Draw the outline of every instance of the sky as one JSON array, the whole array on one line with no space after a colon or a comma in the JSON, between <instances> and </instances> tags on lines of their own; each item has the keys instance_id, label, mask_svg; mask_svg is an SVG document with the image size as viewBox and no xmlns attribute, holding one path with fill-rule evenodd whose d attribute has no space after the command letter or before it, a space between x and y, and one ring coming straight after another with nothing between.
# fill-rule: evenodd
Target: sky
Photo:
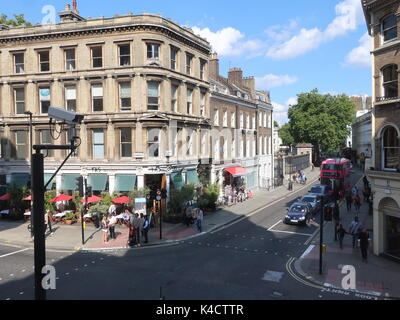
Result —
<instances>
[{"instance_id":1,"label":"sky","mask_svg":"<svg viewBox=\"0 0 400 320\"><path fill-rule=\"evenodd\" d=\"M281 125L287 122L287 111L290 106L296 104L298 94L308 92L316 88L323 94L371 95L371 67L370 50L371 44L360 0L290 0L286 1L258 0L237 1L227 0L205 0L201 1L171 0L134 1L122 0L77 0L79 13L84 17L111 17L117 14L128 14L157 13L183 26L191 27L195 33L207 39L220 57L220 75L227 76L229 68L237 67L242 69L245 77L255 76L257 89L270 91L274 108L275 120ZM33 23L43 23L53 6L57 12L63 11L65 5L73 0L15 0L9 2L4 1L0 11L10 17L15 13L24 13L27 20Z\"/></svg>"}]
</instances>

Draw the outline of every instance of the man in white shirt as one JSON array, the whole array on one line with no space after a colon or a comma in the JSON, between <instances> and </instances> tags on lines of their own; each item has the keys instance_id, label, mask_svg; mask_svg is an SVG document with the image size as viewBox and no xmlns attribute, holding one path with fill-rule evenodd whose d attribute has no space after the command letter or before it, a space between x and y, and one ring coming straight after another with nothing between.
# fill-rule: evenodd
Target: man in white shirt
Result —
<instances>
[{"instance_id":1,"label":"man in white shirt","mask_svg":"<svg viewBox=\"0 0 400 320\"><path fill-rule=\"evenodd\" d=\"M112 214L109 219L109 223L110 237L112 239L116 239L115 229L115 225L116 225L118 220L115 214Z\"/></svg>"}]
</instances>

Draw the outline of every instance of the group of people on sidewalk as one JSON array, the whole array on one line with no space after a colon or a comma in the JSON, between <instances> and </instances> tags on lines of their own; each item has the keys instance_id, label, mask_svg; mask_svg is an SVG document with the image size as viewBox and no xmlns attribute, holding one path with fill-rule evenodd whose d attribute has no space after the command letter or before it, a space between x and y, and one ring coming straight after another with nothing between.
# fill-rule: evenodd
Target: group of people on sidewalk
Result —
<instances>
[{"instance_id":1,"label":"group of people on sidewalk","mask_svg":"<svg viewBox=\"0 0 400 320\"><path fill-rule=\"evenodd\" d=\"M362 203L359 190L356 185L346 196L347 213L352 213L352 207L353 201L356 211L356 215L353 220L349 226L348 231L344 229L342 223L337 230L338 239L339 239L340 248L343 249L343 241L346 235L348 234L352 236L352 245L354 250L358 241L359 243L363 261L367 263L368 255L368 250L370 243L370 236L367 229L363 226L359 219L359 214ZM370 198L371 194L370 184L365 176L363 180L364 184L364 203L370 204L371 200Z\"/></svg>"},{"instance_id":2,"label":"group of people on sidewalk","mask_svg":"<svg viewBox=\"0 0 400 320\"><path fill-rule=\"evenodd\" d=\"M184 222L188 227L191 225L196 224L196 226L199 232L201 233L202 231L202 226L204 218L204 212L200 208L196 208L191 210L188 209L190 208L185 208L184 211L184 216L185 220Z\"/></svg>"},{"instance_id":3,"label":"group of people on sidewalk","mask_svg":"<svg viewBox=\"0 0 400 320\"><path fill-rule=\"evenodd\" d=\"M129 234L128 241L127 245L131 247L136 246L142 246L142 236L144 239L144 243L148 244L148 232L150 228L150 223L149 219L147 215L136 213L138 212L132 213L129 209L125 209L123 214L117 216L115 206L111 206L109 210L109 216L105 215L102 220L101 224L102 234L102 239L104 244L108 243L109 238L116 240L117 238L115 231L115 228L117 224L124 225L129 229Z\"/></svg>"}]
</instances>

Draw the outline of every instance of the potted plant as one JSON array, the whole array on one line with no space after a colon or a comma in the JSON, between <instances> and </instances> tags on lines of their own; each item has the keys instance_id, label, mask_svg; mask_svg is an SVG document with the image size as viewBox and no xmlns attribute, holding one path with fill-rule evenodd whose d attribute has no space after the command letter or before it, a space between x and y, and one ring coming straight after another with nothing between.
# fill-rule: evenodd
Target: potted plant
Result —
<instances>
[{"instance_id":1,"label":"potted plant","mask_svg":"<svg viewBox=\"0 0 400 320\"><path fill-rule=\"evenodd\" d=\"M65 216L65 223L68 225L73 225L71 224L75 223L75 217L76 219L75 213L69 212L71 213L67 213Z\"/></svg>"}]
</instances>

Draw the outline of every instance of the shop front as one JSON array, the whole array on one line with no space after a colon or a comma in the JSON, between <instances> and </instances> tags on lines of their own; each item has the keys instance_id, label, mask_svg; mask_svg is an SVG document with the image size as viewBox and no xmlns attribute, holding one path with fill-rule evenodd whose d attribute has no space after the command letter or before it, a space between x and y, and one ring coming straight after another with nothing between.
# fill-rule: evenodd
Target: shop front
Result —
<instances>
[{"instance_id":1,"label":"shop front","mask_svg":"<svg viewBox=\"0 0 400 320\"><path fill-rule=\"evenodd\" d=\"M223 170L223 193L226 205L230 205L234 204L238 201L242 201L243 197L244 197L244 193L247 187L246 184L246 180L247 170L239 165L234 167L230 167Z\"/></svg>"}]
</instances>

